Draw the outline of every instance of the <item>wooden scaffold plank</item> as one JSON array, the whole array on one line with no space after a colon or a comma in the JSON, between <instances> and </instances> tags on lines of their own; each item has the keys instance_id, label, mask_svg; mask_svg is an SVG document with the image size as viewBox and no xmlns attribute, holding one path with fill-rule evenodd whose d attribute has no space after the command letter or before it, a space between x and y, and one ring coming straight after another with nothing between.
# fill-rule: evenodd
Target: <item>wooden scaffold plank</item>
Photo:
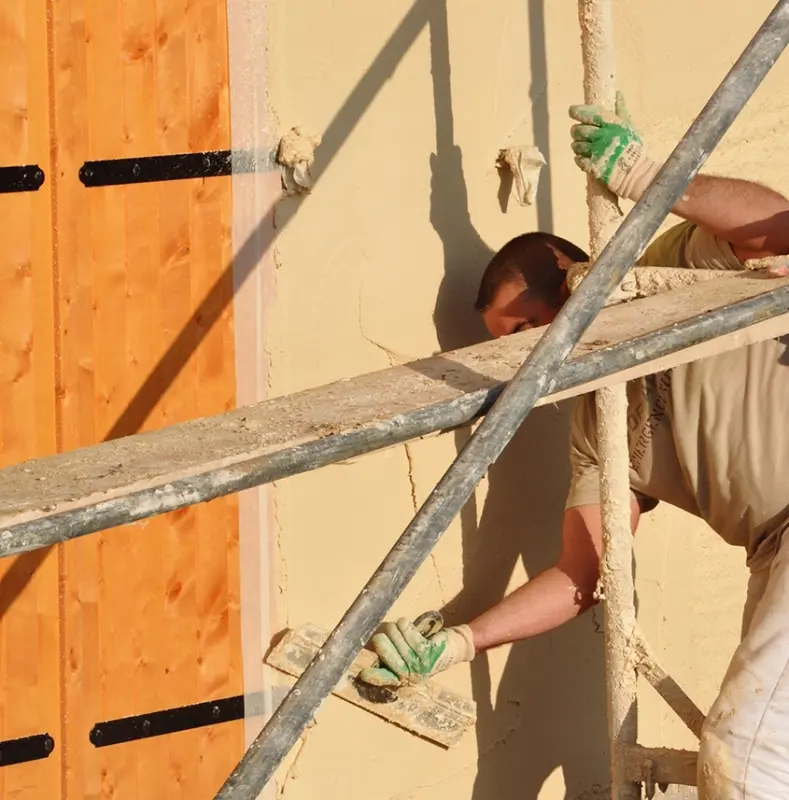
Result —
<instances>
[{"instance_id":1,"label":"wooden scaffold plank","mask_svg":"<svg viewBox=\"0 0 789 800\"><path fill-rule=\"evenodd\" d=\"M0 558L205 501L419 437L466 424L484 414L545 331L544 327L326 385L229 412L0 469ZM556 375L550 392L537 403L542 405L788 333L789 329L789 278L769 279L748 271L604 309L579 342L571 358Z\"/></svg>"}]
</instances>

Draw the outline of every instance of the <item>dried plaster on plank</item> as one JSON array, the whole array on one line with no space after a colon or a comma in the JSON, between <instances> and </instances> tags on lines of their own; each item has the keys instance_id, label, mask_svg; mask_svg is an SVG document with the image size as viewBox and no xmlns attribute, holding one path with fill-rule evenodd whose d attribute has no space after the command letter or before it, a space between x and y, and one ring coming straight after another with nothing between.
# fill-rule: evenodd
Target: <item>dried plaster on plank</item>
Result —
<instances>
[{"instance_id":1,"label":"dried plaster on plank","mask_svg":"<svg viewBox=\"0 0 789 800\"><path fill-rule=\"evenodd\" d=\"M421 405L434 404L508 379L543 332L537 329L377 373L372 373L210 418L199 419L158 431L7 468L3 472L6 482L0 500L3 523L18 522L100 500L104 502L159 481L171 483L210 469L212 479L223 480L222 470L251 457L261 457L282 448L284 442L291 446L352 429L375 425ZM634 317L644 331L660 329L681 317L759 295L786 286L789 279L766 281L738 275L708 283L703 294L677 289L670 305L656 296L602 312L600 324L594 324L576 349L577 355L592 352L606 345L615 344L633 335ZM786 319L780 317L758 328L760 338L785 333ZM724 337L726 347L748 343L755 327ZM694 357L720 351L722 339L693 348ZM649 369L662 369L662 364L688 358L688 351L650 363ZM159 496L150 496L151 510L158 508ZM579 393L571 389L544 401ZM634 368L621 378L628 379L641 368ZM85 483L93 488L85 498ZM169 469L161 467L164 453Z\"/></svg>"}]
</instances>

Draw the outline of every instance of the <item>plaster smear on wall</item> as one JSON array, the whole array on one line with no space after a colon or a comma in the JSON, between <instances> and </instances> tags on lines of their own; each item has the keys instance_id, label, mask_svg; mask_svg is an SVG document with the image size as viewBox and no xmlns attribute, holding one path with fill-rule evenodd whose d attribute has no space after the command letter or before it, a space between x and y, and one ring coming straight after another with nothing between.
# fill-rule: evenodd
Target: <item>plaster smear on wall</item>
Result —
<instances>
[{"instance_id":1,"label":"plaster smear on wall","mask_svg":"<svg viewBox=\"0 0 789 800\"><path fill-rule=\"evenodd\" d=\"M269 0L269 103L283 133L300 124L320 134L310 195L282 199L276 213L277 296L266 337L272 357L271 394L283 394L477 341L484 333L472 309L478 278L492 252L515 234L542 227L583 244L587 241L584 179L571 160L567 107L582 97L579 32L574 3L469 0L446 9L440 0L376 3L359 0ZM442 682L477 699L478 729L454 750L444 751L337 699L326 700L300 751L280 770L280 794L289 800L306 800L325 795L362 800L569 800L608 783L601 613L599 609L547 636L497 650L441 677ZM461 430L279 482L275 488L281 564L280 586L291 625L309 621L331 629L454 457L468 433ZM568 403L534 412L392 610L410 616L445 604L450 622L468 619L556 559L567 479ZM646 517L636 541L640 623L667 667L703 709L709 707L736 641L746 578L741 554L725 546L698 520L662 506ZM723 19L714 0L692 4L670 0L659 7L616 3L618 68L633 118L657 157L666 156L772 5L769 1L738 5ZM710 161L714 170L759 179L789 193L789 157L777 140L789 62L784 58ZM514 142L533 142L547 158L534 206L509 205L494 164L499 150ZM695 743L646 686L640 692L642 741L690 748Z\"/></svg>"}]
</instances>

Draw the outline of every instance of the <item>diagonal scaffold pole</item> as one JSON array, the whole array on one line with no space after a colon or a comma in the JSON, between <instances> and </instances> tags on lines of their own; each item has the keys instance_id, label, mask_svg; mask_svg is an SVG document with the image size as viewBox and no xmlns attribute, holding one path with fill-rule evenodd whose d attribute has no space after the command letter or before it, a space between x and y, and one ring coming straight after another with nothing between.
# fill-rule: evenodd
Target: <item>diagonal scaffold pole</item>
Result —
<instances>
[{"instance_id":1,"label":"diagonal scaffold pole","mask_svg":"<svg viewBox=\"0 0 789 800\"><path fill-rule=\"evenodd\" d=\"M600 581L605 599L605 674L611 766L611 800L641 800L641 785L624 777L621 756L624 745L637 745L637 677L633 656L633 645L636 623L634 576L632 567L633 549L631 526L626 383L619 383L599 388L595 394L603 546ZM614 111L616 103L615 55L612 0L578 0L584 75L584 103ZM600 255L606 242L614 236L622 215L616 197L600 182L588 175L587 194L590 252L593 263Z\"/></svg>"},{"instance_id":2,"label":"diagonal scaffold pole","mask_svg":"<svg viewBox=\"0 0 789 800\"><path fill-rule=\"evenodd\" d=\"M368 582L216 795L217 800L254 800L333 689L498 456L542 395L551 391L557 369L565 362L575 345L640 254L789 42L789 0L779 1L659 171L655 179L605 247L586 278L565 305Z\"/></svg>"}]
</instances>

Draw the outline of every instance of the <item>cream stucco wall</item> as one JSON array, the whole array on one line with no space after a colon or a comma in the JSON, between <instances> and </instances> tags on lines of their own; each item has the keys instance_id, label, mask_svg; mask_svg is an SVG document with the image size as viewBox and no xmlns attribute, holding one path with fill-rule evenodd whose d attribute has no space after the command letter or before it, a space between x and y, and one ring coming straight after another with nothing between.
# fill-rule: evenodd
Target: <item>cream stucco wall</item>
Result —
<instances>
[{"instance_id":1,"label":"cream stucco wall","mask_svg":"<svg viewBox=\"0 0 789 800\"><path fill-rule=\"evenodd\" d=\"M518 232L540 227L586 244L585 182L571 159L566 108L582 98L579 38L575 2L457 0L447 9L443 0L268 0L268 105L273 124L281 133L300 123L324 135L316 164L317 185L310 197L284 199L275 211L275 275L265 339L270 395L283 394L479 340L484 333L471 309L478 277L490 253ZM441 677L448 685L474 696L479 706L478 730L448 753L337 699L328 700L303 742L280 772L280 792L289 800L331 796L369 800L440 798L479 800L549 800L575 797L607 777L602 638L598 611L546 636L492 653ZM280 482L273 491L277 551L278 621L281 627L311 621L331 629L454 456L464 432L411 444ZM559 549L559 524L568 475L566 448L568 405L535 411L394 608L408 616L448 603L451 620L465 620L550 563ZM637 539L637 572L641 622L671 671L704 708L711 702L737 636L746 575L740 553L724 547L705 526L677 511L661 507L645 521ZM616 1L618 71L631 113L657 156L669 152L772 5L770 0L726 4L725 14L719 0ZM789 56L779 64L710 162L710 168L757 179L789 192L789 161L777 132L788 105ZM502 206L495 156L509 142L536 143L549 160L535 207ZM647 690L642 691L642 742L692 747L693 740Z\"/></svg>"}]
</instances>

